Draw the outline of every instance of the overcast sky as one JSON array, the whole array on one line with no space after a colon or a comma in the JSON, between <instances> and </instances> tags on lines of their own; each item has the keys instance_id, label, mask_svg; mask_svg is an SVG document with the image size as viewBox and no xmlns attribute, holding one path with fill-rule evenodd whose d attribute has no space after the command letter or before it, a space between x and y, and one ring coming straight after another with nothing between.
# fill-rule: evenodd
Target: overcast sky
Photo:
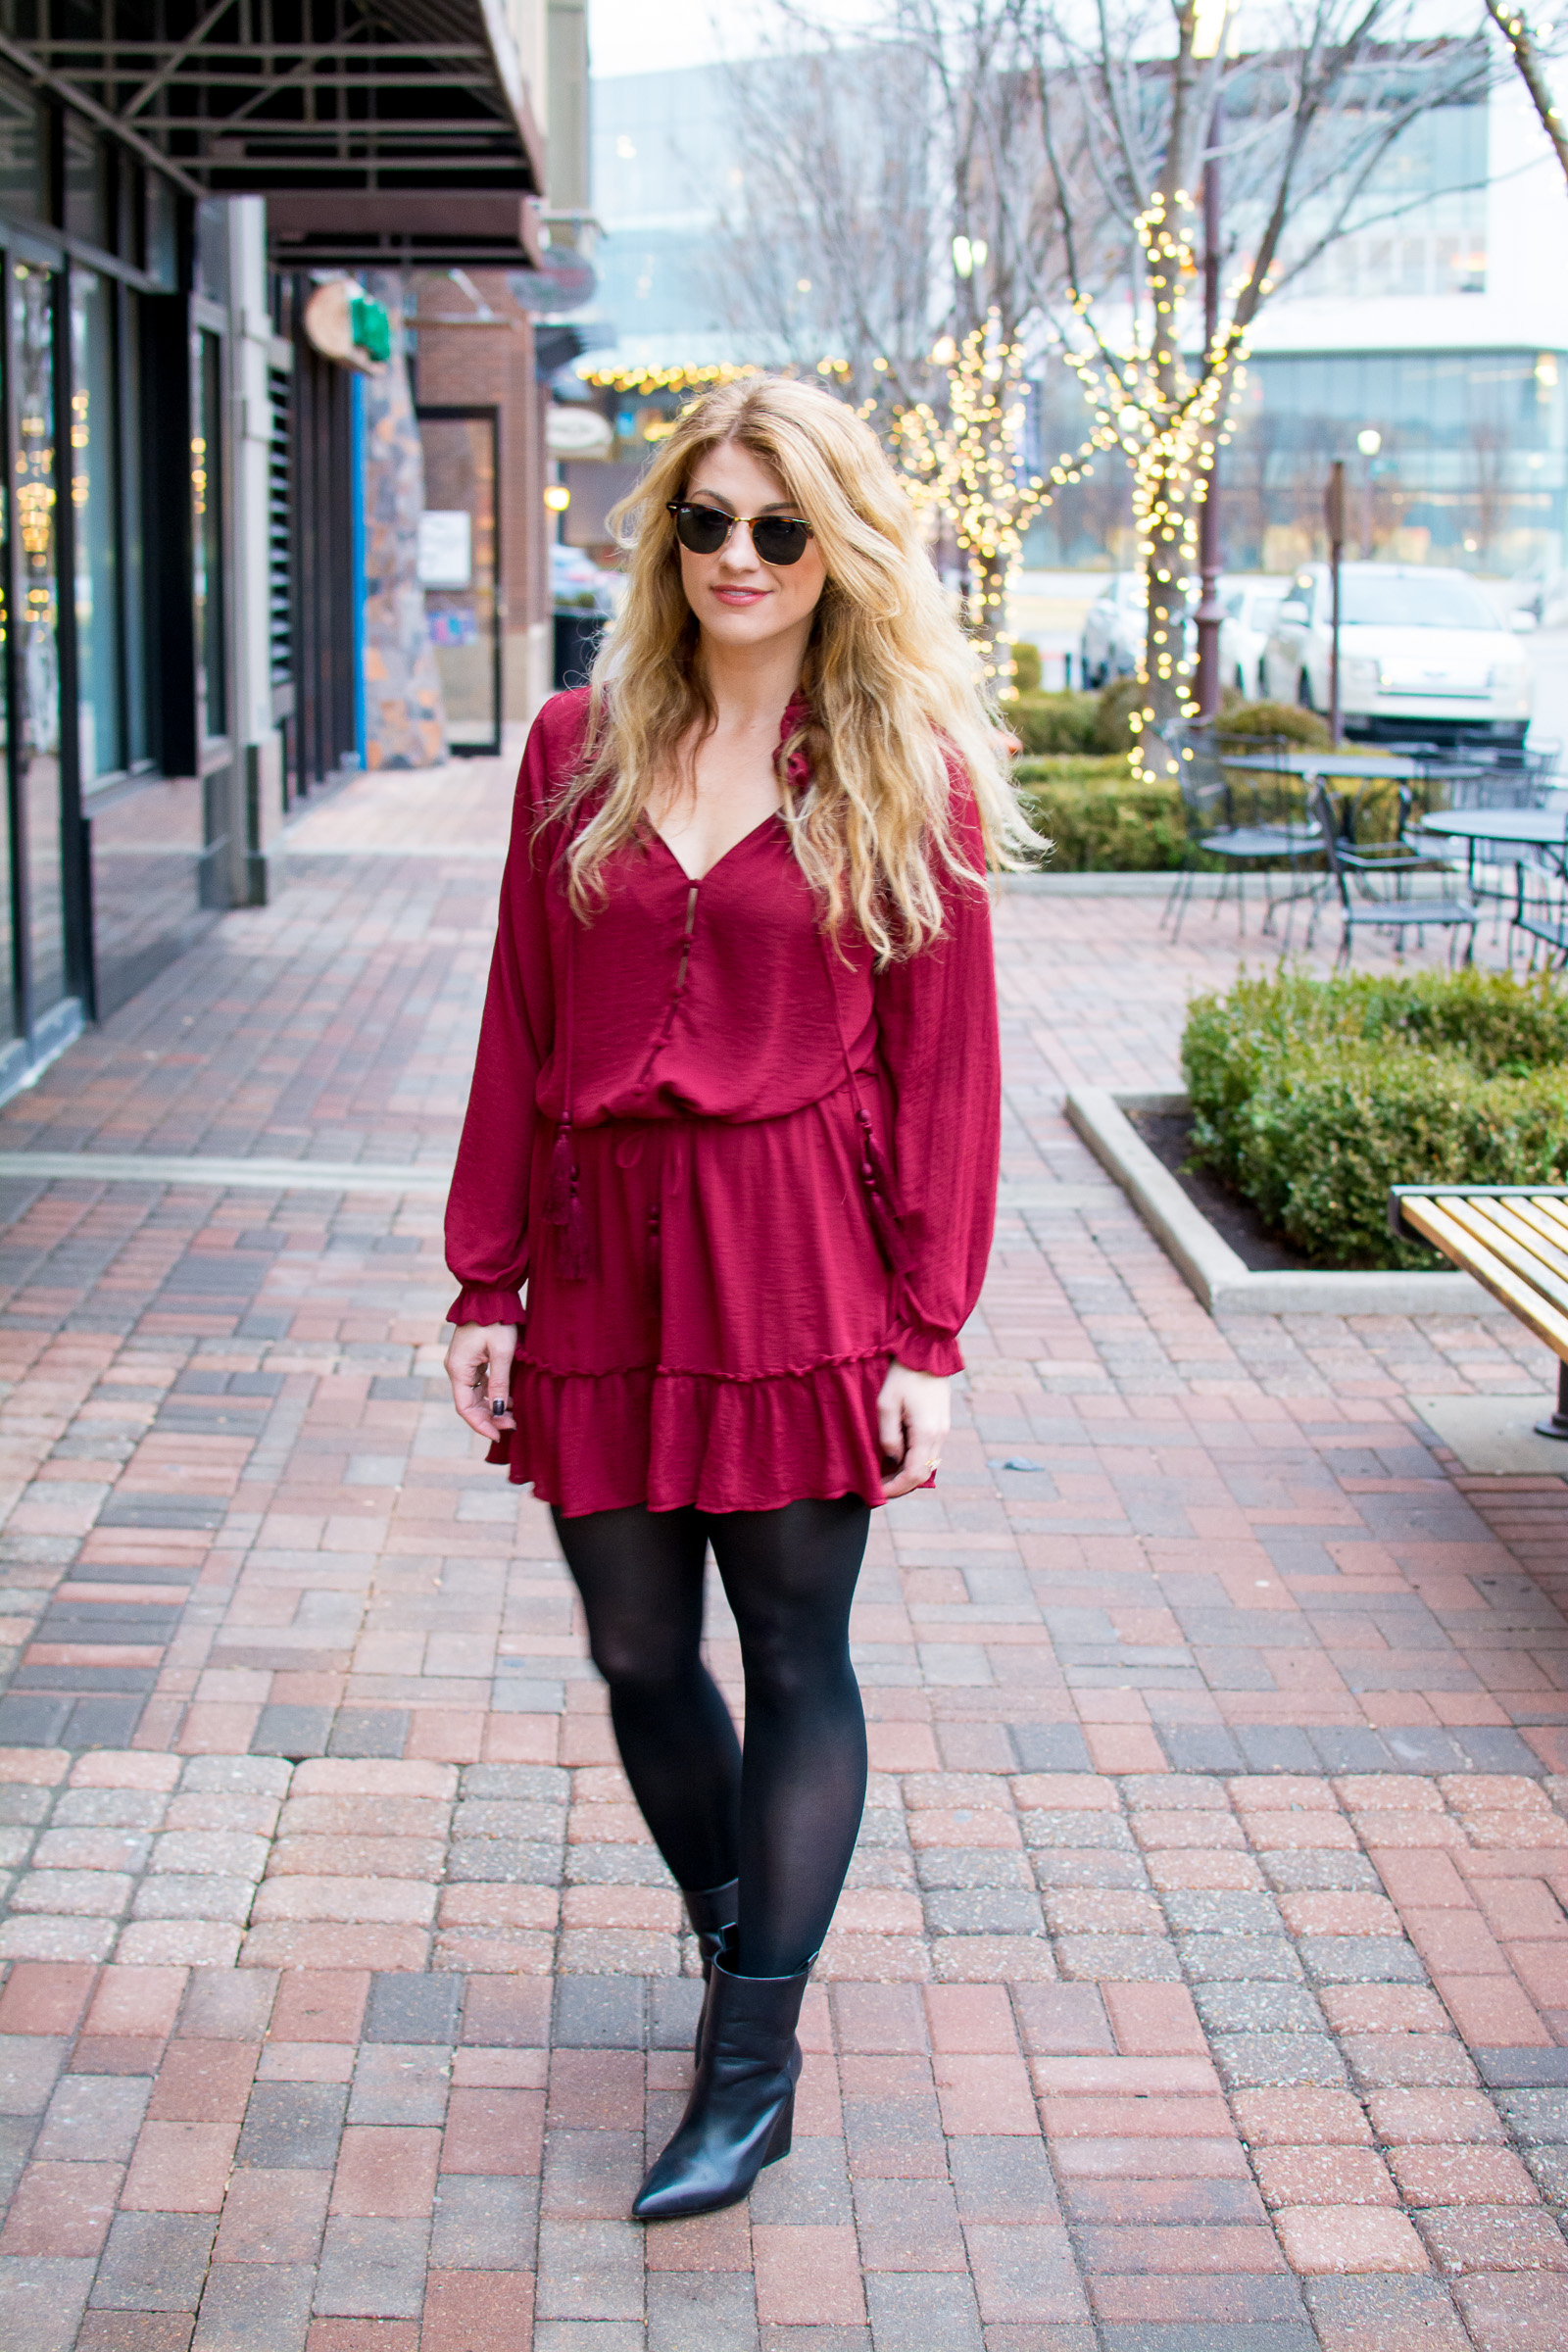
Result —
<instances>
[{"instance_id":1,"label":"overcast sky","mask_svg":"<svg viewBox=\"0 0 1568 2352\"><path fill-rule=\"evenodd\" d=\"M591 70L596 76L643 73L709 62L720 56L744 57L760 47L759 29L766 18L765 0L589 0ZM817 0L817 14L845 23L874 14L876 0Z\"/></svg>"}]
</instances>

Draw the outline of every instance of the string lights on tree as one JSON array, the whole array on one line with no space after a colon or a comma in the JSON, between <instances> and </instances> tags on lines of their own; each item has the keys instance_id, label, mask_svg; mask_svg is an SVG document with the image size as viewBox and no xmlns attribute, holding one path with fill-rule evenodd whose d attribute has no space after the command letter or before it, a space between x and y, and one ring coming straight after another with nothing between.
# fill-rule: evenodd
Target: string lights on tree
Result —
<instances>
[{"instance_id":1,"label":"string lights on tree","mask_svg":"<svg viewBox=\"0 0 1568 2352\"><path fill-rule=\"evenodd\" d=\"M1078 481L1097 444L1088 440L1073 458L1058 461L1044 477L1027 471L1023 457L1027 381L1022 345L1004 332L1000 314L995 309L956 345L947 336L932 351L932 363L947 369L946 416L924 401L894 411L888 434L918 511L948 518L966 566L965 615L988 676L1002 699L1011 694L1012 662L1005 641L1008 596L1021 565L1025 531L1062 484Z\"/></svg>"},{"instance_id":2,"label":"string lights on tree","mask_svg":"<svg viewBox=\"0 0 1568 2352\"><path fill-rule=\"evenodd\" d=\"M1543 46L1554 40L1558 27L1554 21L1532 27L1524 12L1509 4L1509 0L1486 0L1488 13L1511 52L1516 67L1564 173L1568 176L1568 135L1554 98L1543 52Z\"/></svg>"},{"instance_id":3,"label":"string lights on tree","mask_svg":"<svg viewBox=\"0 0 1568 2352\"><path fill-rule=\"evenodd\" d=\"M995 309L958 343L943 336L929 356L946 387L940 406L869 397L856 411L878 426L899 465L906 492L930 524L947 519L965 563L963 613L993 691L1003 700L1011 695L1012 662L1006 640L1008 599L1021 565L1025 532L1061 486L1081 480L1099 447L1112 445L1098 427L1074 455L1061 457L1042 475L1028 471L1023 455L1028 385L1023 346L1005 332ZM699 397L712 386L761 374L757 365L716 364L654 368L634 364L584 370L584 381L596 390ZM843 358L823 357L812 369L789 368L786 374L812 372L836 389L848 392L853 370ZM892 393L889 363L878 358L872 368Z\"/></svg>"},{"instance_id":4,"label":"string lights on tree","mask_svg":"<svg viewBox=\"0 0 1568 2352\"><path fill-rule=\"evenodd\" d=\"M758 363L680 364L662 368L634 364L583 370L582 380L592 388L626 393L701 393L716 386L770 372ZM831 357L817 361L813 371L821 377L842 383L853 373L847 361ZM775 371L796 376L804 371L792 366Z\"/></svg>"},{"instance_id":5,"label":"string lights on tree","mask_svg":"<svg viewBox=\"0 0 1568 2352\"><path fill-rule=\"evenodd\" d=\"M1144 259L1147 299L1131 342L1118 351L1101 341L1065 350L1095 416L1095 446L1120 450L1134 470L1133 505L1141 568L1147 581L1149 623L1140 679L1146 689L1143 710L1132 714L1134 772L1146 782L1174 771L1160 731L1174 720L1198 716L1193 668L1185 646L1185 616L1195 588L1200 512L1211 490L1219 449L1228 442L1231 402L1245 377L1245 333L1234 320L1221 322L1196 368L1183 351L1190 310L1188 288L1198 283L1194 204L1185 189L1156 193L1134 223ZM1088 321L1090 300L1076 287L1069 296L1077 317Z\"/></svg>"}]
</instances>

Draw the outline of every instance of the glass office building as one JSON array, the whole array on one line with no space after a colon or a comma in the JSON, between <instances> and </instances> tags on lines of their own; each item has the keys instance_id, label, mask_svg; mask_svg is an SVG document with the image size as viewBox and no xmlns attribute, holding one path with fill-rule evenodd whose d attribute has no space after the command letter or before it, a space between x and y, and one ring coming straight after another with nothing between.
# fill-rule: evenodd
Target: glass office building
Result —
<instances>
[{"instance_id":1,"label":"glass office building","mask_svg":"<svg viewBox=\"0 0 1568 2352\"><path fill-rule=\"evenodd\" d=\"M1354 552L1389 561L1443 564L1499 576L1547 575L1563 567L1568 522L1568 352L1525 348L1270 353L1250 360L1234 405L1231 443L1223 452L1219 479L1226 568L1283 573L1324 552L1323 501L1329 466L1337 457L1347 462L1348 543ZM1065 489L1030 533L1029 562L1038 565L1131 564L1135 560L1130 470L1115 454L1100 455L1086 482ZM1035 433L1048 460L1082 439L1085 415L1074 377L1049 369L1037 394Z\"/></svg>"},{"instance_id":2,"label":"glass office building","mask_svg":"<svg viewBox=\"0 0 1568 2352\"><path fill-rule=\"evenodd\" d=\"M1333 459L1346 459L1349 547L1390 563L1432 563L1506 576L1545 576L1561 569L1568 529L1568 354L1560 351L1279 351L1251 359L1232 411L1232 439L1220 462L1220 514L1227 570L1287 571L1324 552L1324 487ZM1031 564L1129 564L1136 559L1131 482L1125 459L1102 453L1086 481L1062 492L1030 533ZM1046 376L1037 408L1039 443L1049 456L1076 446L1085 424L1075 377Z\"/></svg>"},{"instance_id":3,"label":"glass office building","mask_svg":"<svg viewBox=\"0 0 1568 2352\"><path fill-rule=\"evenodd\" d=\"M1334 458L1348 462L1350 539L1360 552L1395 561L1442 563L1508 576L1559 569L1564 542L1567 354L1533 349L1271 354L1251 362L1236 403L1233 437L1220 470L1227 557L1233 567L1284 571L1320 550L1324 482Z\"/></svg>"}]
</instances>

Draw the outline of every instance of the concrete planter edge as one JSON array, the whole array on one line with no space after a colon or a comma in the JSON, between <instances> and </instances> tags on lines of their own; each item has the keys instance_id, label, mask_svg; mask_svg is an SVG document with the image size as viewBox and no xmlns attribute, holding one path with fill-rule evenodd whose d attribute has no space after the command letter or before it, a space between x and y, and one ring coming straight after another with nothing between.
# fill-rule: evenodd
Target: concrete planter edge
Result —
<instances>
[{"instance_id":1,"label":"concrete planter edge","mask_svg":"<svg viewBox=\"0 0 1568 2352\"><path fill-rule=\"evenodd\" d=\"M1459 1272L1270 1270L1253 1272L1212 1226L1138 1134L1127 1113L1138 1110L1173 1114L1189 1108L1184 1093L1118 1093L1083 1086L1067 1093L1068 1121L1134 1204L1202 1305L1214 1316L1231 1313L1365 1315L1497 1314L1504 1312L1471 1277Z\"/></svg>"}]
</instances>

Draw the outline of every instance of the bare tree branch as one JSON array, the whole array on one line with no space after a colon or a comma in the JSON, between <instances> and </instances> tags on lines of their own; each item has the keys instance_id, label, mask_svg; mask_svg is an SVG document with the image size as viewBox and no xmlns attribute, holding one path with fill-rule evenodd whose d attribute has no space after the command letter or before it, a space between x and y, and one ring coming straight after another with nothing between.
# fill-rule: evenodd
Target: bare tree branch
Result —
<instances>
[{"instance_id":1,"label":"bare tree branch","mask_svg":"<svg viewBox=\"0 0 1568 2352\"><path fill-rule=\"evenodd\" d=\"M1568 173L1568 140L1544 74L1542 57L1522 7L1515 9L1502 0L1485 0L1488 14L1507 44L1516 67L1566 177Z\"/></svg>"}]
</instances>

